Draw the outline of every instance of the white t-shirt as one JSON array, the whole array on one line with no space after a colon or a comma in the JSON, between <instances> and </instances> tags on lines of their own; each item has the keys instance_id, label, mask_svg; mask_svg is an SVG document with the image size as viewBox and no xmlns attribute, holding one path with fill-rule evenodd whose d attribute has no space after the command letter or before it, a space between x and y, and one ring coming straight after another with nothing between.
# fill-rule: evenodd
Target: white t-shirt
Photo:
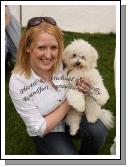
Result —
<instances>
[{"instance_id":1,"label":"white t-shirt","mask_svg":"<svg viewBox=\"0 0 128 167\"><path fill-rule=\"evenodd\" d=\"M42 79L38 76L32 71L31 77L28 79L25 78L24 75L18 74L12 74L9 84L9 92L14 105L16 110L20 115L20 116L23 120L27 128L27 131L30 136L40 136L42 137L45 131L46 127L46 121L44 117L42 116L44 116L51 112L59 106L65 99L66 98L64 89L59 87L58 88L57 90L50 85L47 81ZM60 132L64 131L64 122L61 122L57 127L52 130L52 132ZM54 85L63 85L63 80L54 79L53 81ZM53 78L59 78L63 75L63 71L61 70L55 75L54 73Z\"/></svg>"}]
</instances>

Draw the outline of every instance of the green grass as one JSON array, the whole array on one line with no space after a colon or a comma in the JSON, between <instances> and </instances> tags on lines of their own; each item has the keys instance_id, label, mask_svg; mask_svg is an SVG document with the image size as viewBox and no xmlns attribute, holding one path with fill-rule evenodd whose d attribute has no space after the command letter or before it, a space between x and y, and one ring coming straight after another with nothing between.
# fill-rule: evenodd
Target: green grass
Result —
<instances>
[{"instance_id":1,"label":"green grass","mask_svg":"<svg viewBox=\"0 0 128 167\"><path fill-rule=\"evenodd\" d=\"M110 99L109 100L105 106L105 108L111 110L114 114L115 116L116 112L116 100L115 96L114 79L114 70L113 66L115 50L116 40L116 35L112 33L108 34L103 34L95 33L97 34L82 33L64 32L64 42L65 46L70 43L73 39L76 39L81 38L86 40L92 44L97 50L99 54L98 67L99 70L104 79L104 83L108 90L110 95ZM29 137L26 131L26 128L23 122L15 110L9 95L8 90L8 86L10 74L10 70L6 70L5 91L5 104L6 108L5 115L5 137L6 137L5 142L6 146L5 149L5 154L8 155L28 155L37 154L35 146L32 139ZM99 154L106 155L110 154L110 147L116 134L115 127L108 132L108 136L105 145L100 149ZM75 143L78 148L80 144L80 142L76 140L75 141L74 139L74 143Z\"/></svg>"}]
</instances>

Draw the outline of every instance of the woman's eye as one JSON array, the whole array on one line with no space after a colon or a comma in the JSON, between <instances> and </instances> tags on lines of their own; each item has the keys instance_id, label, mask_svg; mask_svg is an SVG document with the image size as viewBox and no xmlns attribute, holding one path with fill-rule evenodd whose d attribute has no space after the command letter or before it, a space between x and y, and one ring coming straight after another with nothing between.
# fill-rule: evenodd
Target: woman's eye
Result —
<instances>
[{"instance_id":1,"label":"woman's eye","mask_svg":"<svg viewBox=\"0 0 128 167\"><path fill-rule=\"evenodd\" d=\"M57 46L52 46L51 48L52 50L56 50L57 48Z\"/></svg>"},{"instance_id":2,"label":"woman's eye","mask_svg":"<svg viewBox=\"0 0 128 167\"><path fill-rule=\"evenodd\" d=\"M74 59L76 56L76 54L73 54Z\"/></svg>"},{"instance_id":3,"label":"woman's eye","mask_svg":"<svg viewBox=\"0 0 128 167\"><path fill-rule=\"evenodd\" d=\"M38 49L43 50L47 48L44 46L39 46Z\"/></svg>"}]
</instances>

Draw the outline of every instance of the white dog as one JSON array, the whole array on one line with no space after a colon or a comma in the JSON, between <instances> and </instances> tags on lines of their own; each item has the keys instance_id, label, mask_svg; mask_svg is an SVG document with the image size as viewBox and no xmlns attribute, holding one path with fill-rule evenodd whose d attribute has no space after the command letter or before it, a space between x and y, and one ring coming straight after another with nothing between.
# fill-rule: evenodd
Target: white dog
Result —
<instances>
[{"instance_id":1,"label":"white dog","mask_svg":"<svg viewBox=\"0 0 128 167\"><path fill-rule=\"evenodd\" d=\"M95 48L87 42L81 39L77 39L79 40L75 40L65 48L63 55L63 59L64 63L66 66L66 74L68 75L70 88L67 91L66 95L68 103L74 108L69 112L69 113L66 118L66 122L70 127L70 134L74 136L79 128L80 121L82 116L84 112L89 123L94 123L99 119L102 121L107 128L112 128L113 126L113 114L109 111L101 108L107 101L109 99L109 95L108 92L103 83L103 80L98 70L96 69L97 65L98 54ZM91 84L91 88L88 94L85 94L81 92L76 89L76 81L82 77L84 77L89 80Z\"/></svg>"}]
</instances>

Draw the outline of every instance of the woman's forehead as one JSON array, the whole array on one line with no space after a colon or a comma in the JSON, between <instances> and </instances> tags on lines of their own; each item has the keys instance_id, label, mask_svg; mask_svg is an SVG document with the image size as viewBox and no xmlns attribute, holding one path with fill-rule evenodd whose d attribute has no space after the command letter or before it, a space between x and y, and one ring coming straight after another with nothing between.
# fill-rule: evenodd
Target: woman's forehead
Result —
<instances>
[{"instance_id":1,"label":"woman's forehead","mask_svg":"<svg viewBox=\"0 0 128 167\"><path fill-rule=\"evenodd\" d=\"M48 43L58 44L58 43L56 39L53 35L50 34L45 32L46 33L41 33L36 36L33 41L33 42L36 41L34 42L39 43L50 44Z\"/></svg>"}]
</instances>

